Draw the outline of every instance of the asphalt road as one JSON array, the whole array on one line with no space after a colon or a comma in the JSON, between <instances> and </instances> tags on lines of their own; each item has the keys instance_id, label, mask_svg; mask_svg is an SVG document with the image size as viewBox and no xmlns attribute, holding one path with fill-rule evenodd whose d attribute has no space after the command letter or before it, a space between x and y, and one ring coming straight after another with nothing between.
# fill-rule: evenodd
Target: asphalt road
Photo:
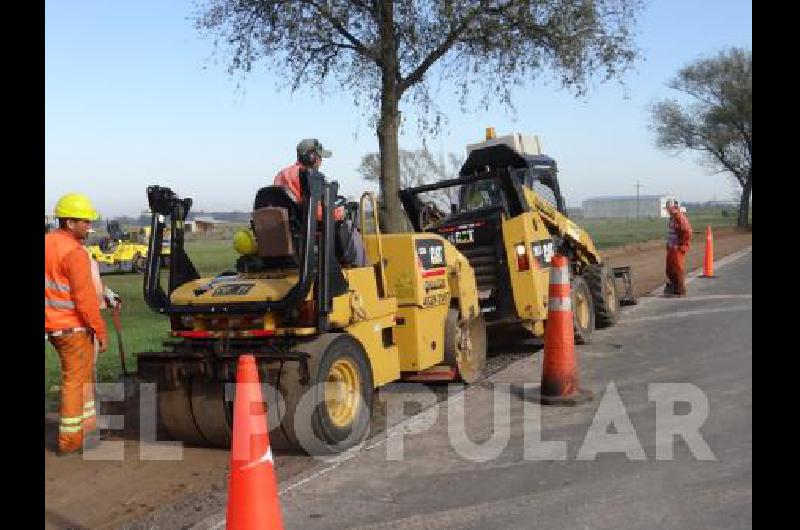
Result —
<instances>
[{"instance_id":1,"label":"asphalt road","mask_svg":"<svg viewBox=\"0 0 800 530\"><path fill-rule=\"evenodd\" d=\"M595 400L575 407L541 407L534 402L540 381L541 367L539 359L524 358L460 395L429 410L434 424L422 434L403 435L403 460L388 460L389 449L397 450L398 428L345 461L320 466L282 487L281 504L286 528L632 528L750 528L752 524L752 251L716 269L718 278L691 280L688 299L647 298L628 312L617 326L596 333L594 344L577 348L583 386L594 391ZM449 420L466 405L466 433L478 444L494 434L508 432L508 440L495 451L459 451L452 442L460 422ZM405 424L406 431L424 427L426 422L419 417ZM219 518L207 520L197 528L221 527ZM538 412L541 427L536 437L535 419ZM523 421L524 404L533 415ZM498 429L493 428L497 401ZM686 434L670 437L670 430Z\"/></svg>"}]
</instances>

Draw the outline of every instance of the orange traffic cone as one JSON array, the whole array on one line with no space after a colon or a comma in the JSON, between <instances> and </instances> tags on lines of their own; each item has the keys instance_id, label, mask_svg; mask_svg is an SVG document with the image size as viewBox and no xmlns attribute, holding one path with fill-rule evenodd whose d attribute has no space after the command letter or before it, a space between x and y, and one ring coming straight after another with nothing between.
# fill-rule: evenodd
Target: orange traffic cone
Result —
<instances>
[{"instance_id":1,"label":"orange traffic cone","mask_svg":"<svg viewBox=\"0 0 800 530\"><path fill-rule=\"evenodd\" d=\"M241 355L238 362L234 408L233 434L226 525L227 530L252 529L282 529L283 525L277 491L273 459L268 434L267 423L254 355Z\"/></svg>"},{"instance_id":2,"label":"orange traffic cone","mask_svg":"<svg viewBox=\"0 0 800 530\"><path fill-rule=\"evenodd\" d=\"M716 277L713 272L713 234L710 225L707 225L706 234L706 243L704 265L704 271L701 277L706 278L712 278Z\"/></svg>"},{"instance_id":3,"label":"orange traffic cone","mask_svg":"<svg viewBox=\"0 0 800 530\"><path fill-rule=\"evenodd\" d=\"M592 399L591 392L580 389L576 358L574 348L573 316L572 315L568 258L555 254L551 262L548 303L548 314L545 330L545 339L540 403L552 405L574 405Z\"/></svg>"}]
</instances>

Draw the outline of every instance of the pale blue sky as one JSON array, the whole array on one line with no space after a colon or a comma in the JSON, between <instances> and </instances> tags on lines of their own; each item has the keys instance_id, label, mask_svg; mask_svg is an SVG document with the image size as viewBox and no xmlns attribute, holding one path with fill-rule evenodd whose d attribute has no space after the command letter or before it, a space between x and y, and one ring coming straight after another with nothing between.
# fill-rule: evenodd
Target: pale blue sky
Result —
<instances>
[{"instance_id":1,"label":"pale blue sky","mask_svg":"<svg viewBox=\"0 0 800 530\"><path fill-rule=\"evenodd\" d=\"M45 15L45 210L50 212L59 196L71 190L87 193L104 216L136 214L146 207L145 187L150 184L168 185L181 195L194 197L196 210L249 210L256 189L271 182L277 170L293 161L297 140L315 136L335 154L322 165L324 174L339 181L345 194L357 195L365 186L355 172L362 155L378 149L374 131L353 105L350 93L327 95L324 99L307 92L291 95L288 89L278 89L277 74L261 69L242 80L228 75L224 59L214 54L213 43L196 32L190 19L196 5L190 0L121 2L114 0L47 0ZM653 0L647 5L639 23L637 41L643 56L626 76L624 89L614 82L597 86L581 99L541 81L515 93L517 112L511 116L498 104L486 111L462 114L449 91L443 90L438 99L449 120L441 136L427 140L434 151L463 153L466 144L481 140L486 126L494 126L499 134L518 132L539 135L545 151L559 161L561 188L571 206L591 196L633 194L637 178L643 183L642 194L671 193L687 201L731 198L732 188L725 177L710 174L691 153L675 157L656 149L647 125L649 103L671 95L664 83L684 64L728 46L752 47L752 9L750 0ZM412 150L422 145L414 122L401 134L400 147ZM413 108L404 108L407 115L413 116Z\"/></svg>"}]
</instances>

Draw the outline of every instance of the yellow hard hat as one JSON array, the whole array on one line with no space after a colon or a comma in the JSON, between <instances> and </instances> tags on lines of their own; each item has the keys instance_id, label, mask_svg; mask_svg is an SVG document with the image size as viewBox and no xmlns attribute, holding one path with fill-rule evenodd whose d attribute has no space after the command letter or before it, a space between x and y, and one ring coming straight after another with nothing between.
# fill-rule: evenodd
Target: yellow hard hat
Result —
<instances>
[{"instance_id":1,"label":"yellow hard hat","mask_svg":"<svg viewBox=\"0 0 800 530\"><path fill-rule=\"evenodd\" d=\"M99 214L96 212L87 196L82 194L74 193L69 193L60 198L55 208L55 215L57 218L82 219L93 221L99 219Z\"/></svg>"},{"instance_id":2,"label":"yellow hard hat","mask_svg":"<svg viewBox=\"0 0 800 530\"><path fill-rule=\"evenodd\" d=\"M234 248L239 254L246 255L253 255L257 253L257 243L253 233L249 230L240 229L233 235L233 244Z\"/></svg>"}]
</instances>

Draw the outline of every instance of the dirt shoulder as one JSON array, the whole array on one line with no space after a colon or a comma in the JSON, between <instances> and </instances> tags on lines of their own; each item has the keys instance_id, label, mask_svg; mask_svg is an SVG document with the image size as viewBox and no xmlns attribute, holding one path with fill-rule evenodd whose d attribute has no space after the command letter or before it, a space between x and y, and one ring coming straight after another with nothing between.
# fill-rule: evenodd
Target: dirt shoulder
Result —
<instances>
[{"instance_id":1,"label":"dirt shoulder","mask_svg":"<svg viewBox=\"0 0 800 530\"><path fill-rule=\"evenodd\" d=\"M181 460L144 460L140 458L141 446L135 435L129 433L124 441L124 459L89 461L77 456L55 457L54 449L57 432L57 416L50 415L46 418L45 441L45 512L46 528L116 528L128 522L142 518L164 506L192 498L202 498L201 493L224 487L229 459L229 451L184 447ZM663 241L652 241L608 249L602 253L611 265L632 265L636 296L644 296L664 282L665 249ZM715 234L715 258L720 258L752 244L752 233L722 230ZM276 460L279 481L284 482L313 467L317 461L300 455L278 454ZM692 247L687 258L687 271L702 266L705 240L702 234L695 234ZM206 513L209 507L198 501L195 508L199 520L212 513Z\"/></svg>"},{"instance_id":2,"label":"dirt shoulder","mask_svg":"<svg viewBox=\"0 0 800 530\"><path fill-rule=\"evenodd\" d=\"M635 297L645 296L666 281L665 265L666 259L665 244L663 240L654 240L645 242L611 248L601 252L603 259L613 266L630 265L632 269ZM733 253L752 244L752 232L732 229L715 231L714 238L714 256L716 260ZM693 236L691 246L686 259L686 272L702 267L705 253L705 232L696 232Z\"/></svg>"}]
</instances>

